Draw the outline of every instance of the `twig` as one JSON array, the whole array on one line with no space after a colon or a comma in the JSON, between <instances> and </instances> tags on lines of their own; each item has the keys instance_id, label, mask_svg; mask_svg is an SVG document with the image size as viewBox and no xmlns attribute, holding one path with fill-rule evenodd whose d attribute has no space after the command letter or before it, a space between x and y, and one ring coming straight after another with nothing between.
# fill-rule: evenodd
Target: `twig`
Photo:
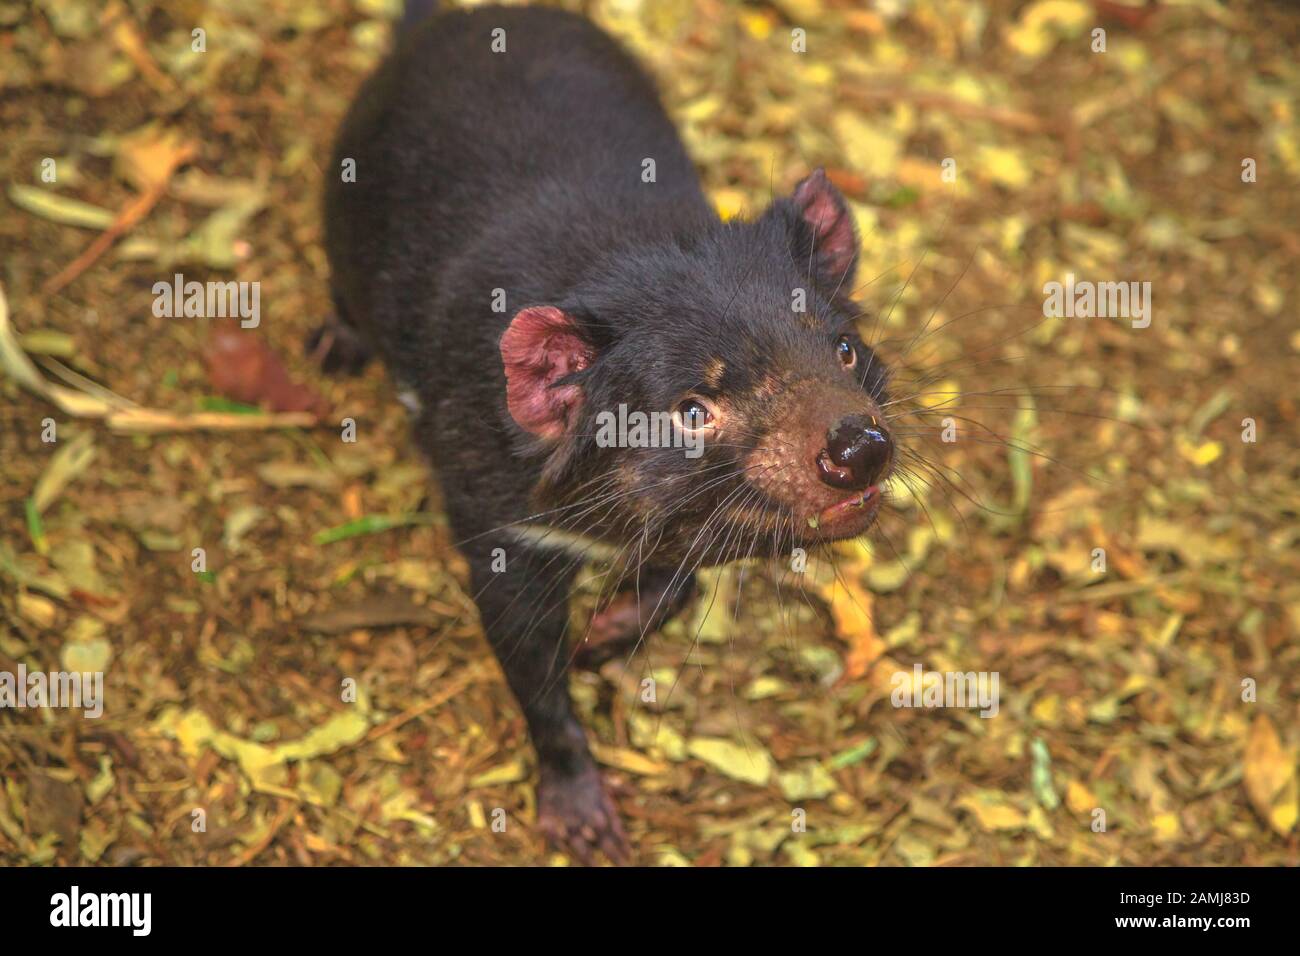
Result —
<instances>
[{"instance_id":1,"label":"twig","mask_svg":"<svg viewBox=\"0 0 1300 956\"><path fill-rule=\"evenodd\" d=\"M464 678L453 682L439 693L418 704L411 707L387 721L372 728L363 740L368 743L388 734L416 717L445 703L460 694L469 683L469 678Z\"/></svg>"},{"instance_id":2,"label":"twig","mask_svg":"<svg viewBox=\"0 0 1300 956\"><path fill-rule=\"evenodd\" d=\"M52 294L62 289L90 266L111 247L114 242L132 228L150 212L166 192L171 177L177 168L193 159L196 151L193 144L185 144L171 157L167 169L151 187L125 205L108 228L95 239L85 251L58 273L46 281L42 287L43 294Z\"/></svg>"},{"instance_id":3,"label":"twig","mask_svg":"<svg viewBox=\"0 0 1300 956\"><path fill-rule=\"evenodd\" d=\"M287 799L281 801L282 807L265 834L226 865L234 867L242 866L250 863L267 848L297 807L297 803Z\"/></svg>"},{"instance_id":4,"label":"twig","mask_svg":"<svg viewBox=\"0 0 1300 956\"><path fill-rule=\"evenodd\" d=\"M932 108L968 118L985 120L1025 132L1040 133L1052 131L1053 126L1037 116L1022 111L988 107L941 94L911 90L904 88L887 88L868 90L859 89L843 91L848 99L892 102L906 100L922 108Z\"/></svg>"},{"instance_id":5,"label":"twig","mask_svg":"<svg viewBox=\"0 0 1300 956\"><path fill-rule=\"evenodd\" d=\"M258 414L249 414L206 412L178 414L147 408L133 408L109 413L104 419L109 427L117 432L154 434L170 432L209 431L256 431L291 427L310 428L318 424L317 416L306 412L293 412Z\"/></svg>"}]
</instances>

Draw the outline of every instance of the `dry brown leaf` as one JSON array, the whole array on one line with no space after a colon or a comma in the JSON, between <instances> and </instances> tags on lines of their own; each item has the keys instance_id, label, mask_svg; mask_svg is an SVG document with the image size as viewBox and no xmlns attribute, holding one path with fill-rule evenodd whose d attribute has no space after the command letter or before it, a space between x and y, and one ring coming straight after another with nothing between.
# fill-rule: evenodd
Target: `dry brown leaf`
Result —
<instances>
[{"instance_id":1,"label":"dry brown leaf","mask_svg":"<svg viewBox=\"0 0 1300 956\"><path fill-rule=\"evenodd\" d=\"M165 184L177 167L193 155L196 148L179 130L162 127L153 122L124 135L120 141L114 163L114 171L141 193Z\"/></svg>"}]
</instances>

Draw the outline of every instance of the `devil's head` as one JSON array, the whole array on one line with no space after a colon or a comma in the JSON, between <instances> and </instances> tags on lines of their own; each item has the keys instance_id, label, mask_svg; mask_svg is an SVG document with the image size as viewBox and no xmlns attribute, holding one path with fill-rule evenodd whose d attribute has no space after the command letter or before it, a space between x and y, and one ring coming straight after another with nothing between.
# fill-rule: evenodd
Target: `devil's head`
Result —
<instances>
[{"instance_id":1,"label":"devil's head","mask_svg":"<svg viewBox=\"0 0 1300 956\"><path fill-rule=\"evenodd\" d=\"M720 224L610 257L567 302L532 305L517 312L501 341L509 415L545 462L537 496L564 529L674 560L699 558L706 564L764 554L860 534L872 523L895 454L882 410L887 371L856 330L861 311L851 302L858 245L850 210L819 169L753 221ZM649 425L609 441L612 422Z\"/></svg>"}]
</instances>

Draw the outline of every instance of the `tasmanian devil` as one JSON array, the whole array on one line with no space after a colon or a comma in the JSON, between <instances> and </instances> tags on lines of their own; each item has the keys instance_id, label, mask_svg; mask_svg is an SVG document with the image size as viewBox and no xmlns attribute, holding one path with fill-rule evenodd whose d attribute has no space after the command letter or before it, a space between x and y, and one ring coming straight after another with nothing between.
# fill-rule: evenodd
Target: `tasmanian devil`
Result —
<instances>
[{"instance_id":1,"label":"tasmanian devil","mask_svg":"<svg viewBox=\"0 0 1300 956\"><path fill-rule=\"evenodd\" d=\"M576 650L604 645L629 649L689 598L696 569L740 558L786 554L864 532L875 516L895 452L882 409L887 373L855 328L862 313L851 300L858 243L846 201L819 168L750 221L720 221L649 79L614 41L578 16L550 9L480 8L408 19L393 52L363 86L338 135L325 196L326 239L336 317L317 334L316 348L326 367L358 367L376 350L415 413L415 437L440 478L447 515L469 565L482 625L524 714L539 761L538 823L550 839L586 860L598 849L616 861L628 858L627 840L570 705L565 672ZM565 596L584 555L603 551L618 585L570 649ZM620 407L668 416L678 442L602 441L598 420Z\"/></svg>"}]
</instances>

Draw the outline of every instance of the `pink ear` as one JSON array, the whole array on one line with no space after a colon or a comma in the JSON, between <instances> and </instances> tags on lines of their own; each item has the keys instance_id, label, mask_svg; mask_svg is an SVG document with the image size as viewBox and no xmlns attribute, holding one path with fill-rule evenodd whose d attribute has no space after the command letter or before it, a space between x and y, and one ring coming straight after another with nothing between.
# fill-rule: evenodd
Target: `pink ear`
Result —
<instances>
[{"instance_id":1,"label":"pink ear","mask_svg":"<svg viewBox=\"0 0 1300 956\"><path fill-rule=\"evenodd\" d=\"M588 367L593 358L593 349L580 335L573 320L560 309L550 306L534 306L523 309L516 314L501 340L500 349L505 371L508 410L517 424L530 433L548 439L558 438L567 426L571 414L582 402L581 388L574 383L555 387L558 379Z\"/></svg>"},{"instance_id":2,"label":"pink ear","mask_svg":"<svg viewBox=\"0 0 1300 956\"><path fill-rule=\"evenodd\" d=\"M843 197L827 177L823 169L819 167L808 177L799 183L794 192L793 201L803 220L813 233L815 245L814 250L817 261L823 272L837 282L844 279L855 263L857 254L857 242L852 216Z\"/></svg>"}]
</instances>

